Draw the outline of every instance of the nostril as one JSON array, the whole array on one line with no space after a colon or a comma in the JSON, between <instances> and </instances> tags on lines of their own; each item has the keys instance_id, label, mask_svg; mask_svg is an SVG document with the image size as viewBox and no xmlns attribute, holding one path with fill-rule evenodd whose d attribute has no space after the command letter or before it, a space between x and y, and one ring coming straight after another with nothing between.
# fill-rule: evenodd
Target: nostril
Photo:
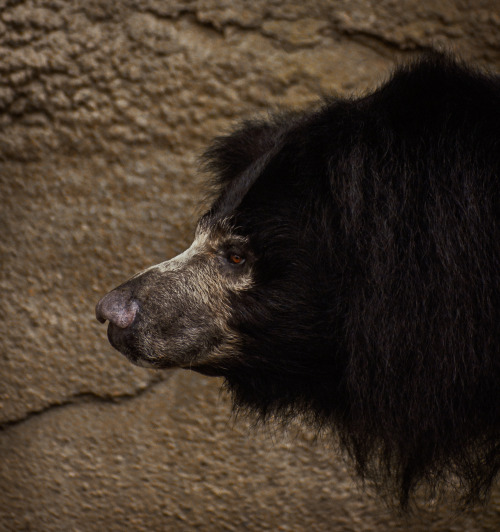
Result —
<instances>
[{"instance_id":1,"label":"nostril","mask_svg":"<svg viewBox=\"0 0 500 532\"><path fill-rule=\"evenodd\" d=\"M117 326L124 329L130 326L133 322L136 316L139 307L138 303L134 300L126 293L118 291L112 291L102 298L98 303L96 307L96 317L99 322L103 323L107 320Z\"/></svg>"}]
</instances>

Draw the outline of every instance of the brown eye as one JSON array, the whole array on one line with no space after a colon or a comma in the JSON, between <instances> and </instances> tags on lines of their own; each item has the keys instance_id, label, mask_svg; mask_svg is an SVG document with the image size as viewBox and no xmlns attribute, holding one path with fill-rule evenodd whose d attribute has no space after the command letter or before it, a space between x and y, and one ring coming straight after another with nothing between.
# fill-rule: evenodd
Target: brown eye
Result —
<instances>
[{"instance_id":1,"label":"brown eye","mask_svg":"<svg viewBox=\"0 0 500 532\"><path fill-rule=\"evenodd\" d=\"M245 258L240 255L233 253L228 255L228 260L231 264L238 265L242 264L245 262Z\"/></svg>"}]
</instances>

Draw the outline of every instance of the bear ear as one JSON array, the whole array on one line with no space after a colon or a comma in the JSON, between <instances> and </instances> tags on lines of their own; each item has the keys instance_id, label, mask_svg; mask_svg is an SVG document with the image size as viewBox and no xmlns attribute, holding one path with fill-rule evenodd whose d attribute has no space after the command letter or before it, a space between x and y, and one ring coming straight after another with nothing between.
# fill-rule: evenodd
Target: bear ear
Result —
<instances>
[{"instance_id":1,"label":"bear ear","mask_svg":"<svg viewBox=\"0 0 500 532\"><path fill-rule=\"evenodd\" d=\"M201 157L201 168L212 176L212 186L217 194L230 182L238 176L255 161L267 152L272 149L283 128L278 123L263 121L245 121L229 135L217 137Z\"/></svg>"}]
</instances>

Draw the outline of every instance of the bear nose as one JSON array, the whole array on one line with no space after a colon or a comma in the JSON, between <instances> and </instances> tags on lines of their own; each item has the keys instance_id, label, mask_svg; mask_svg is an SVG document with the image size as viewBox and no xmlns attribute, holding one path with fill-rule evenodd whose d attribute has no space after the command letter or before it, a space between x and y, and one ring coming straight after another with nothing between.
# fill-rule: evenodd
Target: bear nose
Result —
<instances>
[{"instance_id":1,"label":"bear nose","mask_svg":"<svg viewBox=\"0 0 500 532\"><path fill-rule=\"evenodd\" d=\"M130 326L135 319L139 306L137 302L130 297L130 295L125 292L115 290L109 293L100 300L96 307L96 317L99 322L103 323L107 320L118 327L124 329Z\"/></svg>"}]
</instances>

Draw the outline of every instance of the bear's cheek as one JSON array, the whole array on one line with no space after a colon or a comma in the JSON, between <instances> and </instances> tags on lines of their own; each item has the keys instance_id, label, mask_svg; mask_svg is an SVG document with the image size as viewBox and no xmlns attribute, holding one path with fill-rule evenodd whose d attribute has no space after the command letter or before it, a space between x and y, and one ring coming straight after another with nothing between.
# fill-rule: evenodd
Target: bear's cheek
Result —
<instances>
[{"instance_id":1,"label":"bear's cheek","mask_svg":"<svg viewBox=\"0 0 500 532\"><path fill-rule=\"evenodd\" d=\"M159 316L155 319L149 319L136 333L135 341L141 356L149 362L160 367L171 367L188 366L196 363L205 357L207 353L218 343L220 335L214 318L205 307L192 307L189 313L178 312L174 315Z\"/></svg>"}]
</instances>

